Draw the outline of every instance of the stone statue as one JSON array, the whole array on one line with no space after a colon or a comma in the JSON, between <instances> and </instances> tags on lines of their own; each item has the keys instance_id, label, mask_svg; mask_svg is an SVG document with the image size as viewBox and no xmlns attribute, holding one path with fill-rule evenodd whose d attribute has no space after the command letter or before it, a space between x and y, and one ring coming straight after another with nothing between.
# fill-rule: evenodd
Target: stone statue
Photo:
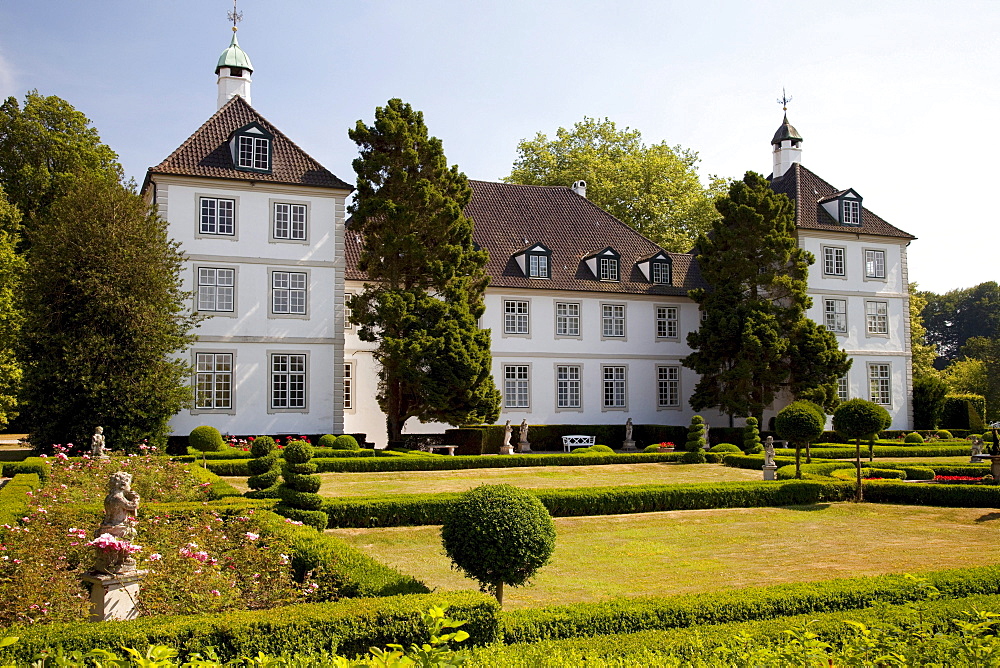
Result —
<instances>
[{"instance_id":1,"label":"stone statue","mask_svg":"<svg viewBox=\"0 0 1000 668\"><path fill-rule=\"evenodd\" d=\"M132 555L139 549L129 543L136 535L136 515L140 502L140 496L130 488L132 476L124 471L112 474L109 480L109 490L104 502L105 515L100 526L95 533L95 540L90 543L95 546L98 556L97 563L94 570L100 573L116 574L134 571L136 563Z\"/></svg>"},{"instance_id":2,"label":"stone statue","mask_svg":"<svg viewBox=\"0 0 1000 668\"><path fill-rule=\"evenodd\" d=\"M973 457L977 456L982 454L983 450L983 443L982 439L978 436L973 436L972 438L971 453Z\"/></svg>"},{"instance_id":3,"label":"stone statue","mask_svg":"<svg viewBox=\"0 0 1000 668\"><path fill-rule=\"evenodd\" d=\"M91 457L102 459L109 457L105 454L105 438L103 434L103 427L97 426L91 440Z\"/></svg>"},{"instance_id":4,"label":"stone statue","mask_svg":"<svg viewBox=\"0 0 1000 668\"><path fill-rule=\"evenodd\" d=\"M504 430L503 447L510 447L510 442L512 431L512 429L509 418L505 424Z\"/></svg>"},{"instance_id":5,"label":"stone statue","mask_svg":"<svg viewBox=\"0 0 1000 668\"><path fill-rule=\"evenodd\" d=\"M529 428L526 419L523 419L520 426L519 437L519 443L527 443L528 430Z\"/></svg>"},{"instance_id":6,"label":"stone statue","mask_svg":"<svg viewBox=\"0 0 1000 668\"><path fill-rule=\"evenodd\" d=\"M765 457L764 467L771 467L775 466L774 459L775 450L772 436L768 436L765 441L764 445Z\"/></svg>"},{"instance_id":7,"label":"stone statue","mask_svg":"<svg viewBox=\"0 0 1000 668\"><path fill-rule=\"evenodd\" d=\"M632 441L633 429L633 424L632 419L633 418L629 417L625 425L625 441Z\"/></svg>"}]
</instances>

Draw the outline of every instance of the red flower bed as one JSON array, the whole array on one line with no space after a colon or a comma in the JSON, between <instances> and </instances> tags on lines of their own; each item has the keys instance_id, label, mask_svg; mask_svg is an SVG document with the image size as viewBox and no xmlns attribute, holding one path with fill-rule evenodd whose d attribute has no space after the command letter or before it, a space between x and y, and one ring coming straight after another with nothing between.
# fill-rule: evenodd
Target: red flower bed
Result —
<instances>
[{"instance_id":1,"label":"red flower bed","mask_svg":"<svg viewBox=\"0 0 1000 668\"><path fill-rule=\"evenodd\" d=\"M977 482L982 480L982 477L964 476L939 476L935 476L935 481L954 482L970 482L975 481Z\"/></svg>"}]
</instances>

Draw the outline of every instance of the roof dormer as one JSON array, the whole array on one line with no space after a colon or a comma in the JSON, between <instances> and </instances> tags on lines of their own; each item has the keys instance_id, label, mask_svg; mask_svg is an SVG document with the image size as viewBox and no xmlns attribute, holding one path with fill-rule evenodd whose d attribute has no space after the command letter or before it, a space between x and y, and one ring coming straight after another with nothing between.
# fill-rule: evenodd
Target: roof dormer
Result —
<instances>
[{"instance_id":1,"label":"roof dormer","mask_svg":"<svg viewBox=\"0 0 1000 668\"><path fill-rule=\"evenodd\" d=\"M637 261L636 265L643 275L650 283L664 285L671 285L673 281L672 268L672 259L663 250Z\"/></svg>"},{"instance_id":2,"label":"roof dormer","mask_svg":"<svg viewBox=\"0 0 1000 668\"><path fill-rule=\"evenodd\" d=\"M854 189L848 189L833 194L819 200L820 206L835 220L840 224L846 226L859 227L862 222L862 198Z\"/></svg>"},{"instance_id":3,"label":"roof dormer","mask_svg":"<svg viewBox=\"0 0 1000 668\"><path fill-rule=\"evenodd\" d=\"M273 135L262 125L255 121L234 131L230 137L229 144L234 166L236 170L266 173L270 173L272 169L272 159Z\"/></svg>"},{"instance_id":4,"label":"roof dormer","mask_svg":"<svg viewBox=\"0 0 1000 668\"><path fill-rule=\"evenodd\" d=\"M516 253L513 257L526 277L534 279L551 279L551 250L541 243L537 243L528 246Z\"/></svg>"},{"instance_id":5,"label":"roof dormer","mask_svg":"<svg viewBox=\"0 0 1000 668\"><path fill-rule=\"evenodd\" d=\"M621 280L621 255L610 246L602 250L591 254L585 257L584 261L594 276L600 281L617 282Z\"/></svg>"}]
</instances>

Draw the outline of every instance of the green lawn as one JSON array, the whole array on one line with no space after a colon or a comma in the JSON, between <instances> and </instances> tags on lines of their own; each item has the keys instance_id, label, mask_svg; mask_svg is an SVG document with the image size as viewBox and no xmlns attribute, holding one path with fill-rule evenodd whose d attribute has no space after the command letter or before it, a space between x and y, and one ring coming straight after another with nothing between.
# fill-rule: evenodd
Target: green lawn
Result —
<instances>
[{"instance_id":1,"label":"green lawn","mask_svg":"<svg viewBox=\"0 0 1000 668\"><path fill-rule=\"evenodd\" d=\"M526 607L594 601L616 596L665 595L893 572L914 572L991 563L1000 535L1000 510L841 503L803 507L705 510L555 519L558 533L553 561L540 571L533 586L505 591L505 607ZM433 589L475 588L476 584L451 569L441 547L439 526L378 529L329 529L378 559L422 580Z\"/></svg>"},{"instance_id":2,"label":"green lawn","mask_svg":"<svg viewBox=\"0 0 1000 668\"><path fill-rule=\"evenodd\" d=\"M318 493L325 496L368 496L386 494L414 494L464 491L482 484L506 483L525 488L551 488L676 483L762 480L762 471L729 468L721 465L685 465L674 463L648 463L611 465L534 467L436 471L381 472L375 473L320 473L323 483ZM225 477L226 481L243 491L247 489L245 477Z\"/></svg>"}]
</instances>

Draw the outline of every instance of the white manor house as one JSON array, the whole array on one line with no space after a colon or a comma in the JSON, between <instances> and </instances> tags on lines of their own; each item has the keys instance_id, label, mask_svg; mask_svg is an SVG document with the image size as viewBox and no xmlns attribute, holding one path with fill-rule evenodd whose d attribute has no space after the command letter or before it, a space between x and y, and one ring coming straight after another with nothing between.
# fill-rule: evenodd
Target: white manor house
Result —
<instances>
[{"instance_id":1,"label":"white manor house","mask_svg":"<svg viewBox=\"0 0 1000 668\"><path fill-rule=\"evenodd\" d=\"M194 294L193 309L205 317L190 353L196 404L172 418L172 432L181 435L204 423L233 434L364 433L381 447L386 441L385 419L376 402L377 373L371 345L360 341L345 312L345 296L361 291L366 277L356 267L361 238L345 226L345 203L353 188L318 163L250 106L252 64L234 36L217 63L218 111L161 163L149 169L141 191L169 222L170 234L185 252L184 287ZM474 240L490 254L486 310L481 326L492 330L493 377L504 398L500 420L536 424L622 424L687 424L694 412L687 403L697 376L679 362L689 351L685 336L700 323L698 306L687 297L688 290L703 284L693 255L669 253L589 201L583 181L566 187L525 186L472 180L472 198L465 211L475 222ZM809 274L810 316L833 332L854 363L839 385L840 398L861 397L883 405L893 418L893 430L912 426L909 304L906 249L913 237L865 209L859 192L835 188L801 164L801 137L786 117L772 139L772 187L795 201L799 244L817 258ZM407 433L441 432L445 425L410 422ZM702 410L709 425L727 426L728 417Z\"/></svg>"}]
</instances>

